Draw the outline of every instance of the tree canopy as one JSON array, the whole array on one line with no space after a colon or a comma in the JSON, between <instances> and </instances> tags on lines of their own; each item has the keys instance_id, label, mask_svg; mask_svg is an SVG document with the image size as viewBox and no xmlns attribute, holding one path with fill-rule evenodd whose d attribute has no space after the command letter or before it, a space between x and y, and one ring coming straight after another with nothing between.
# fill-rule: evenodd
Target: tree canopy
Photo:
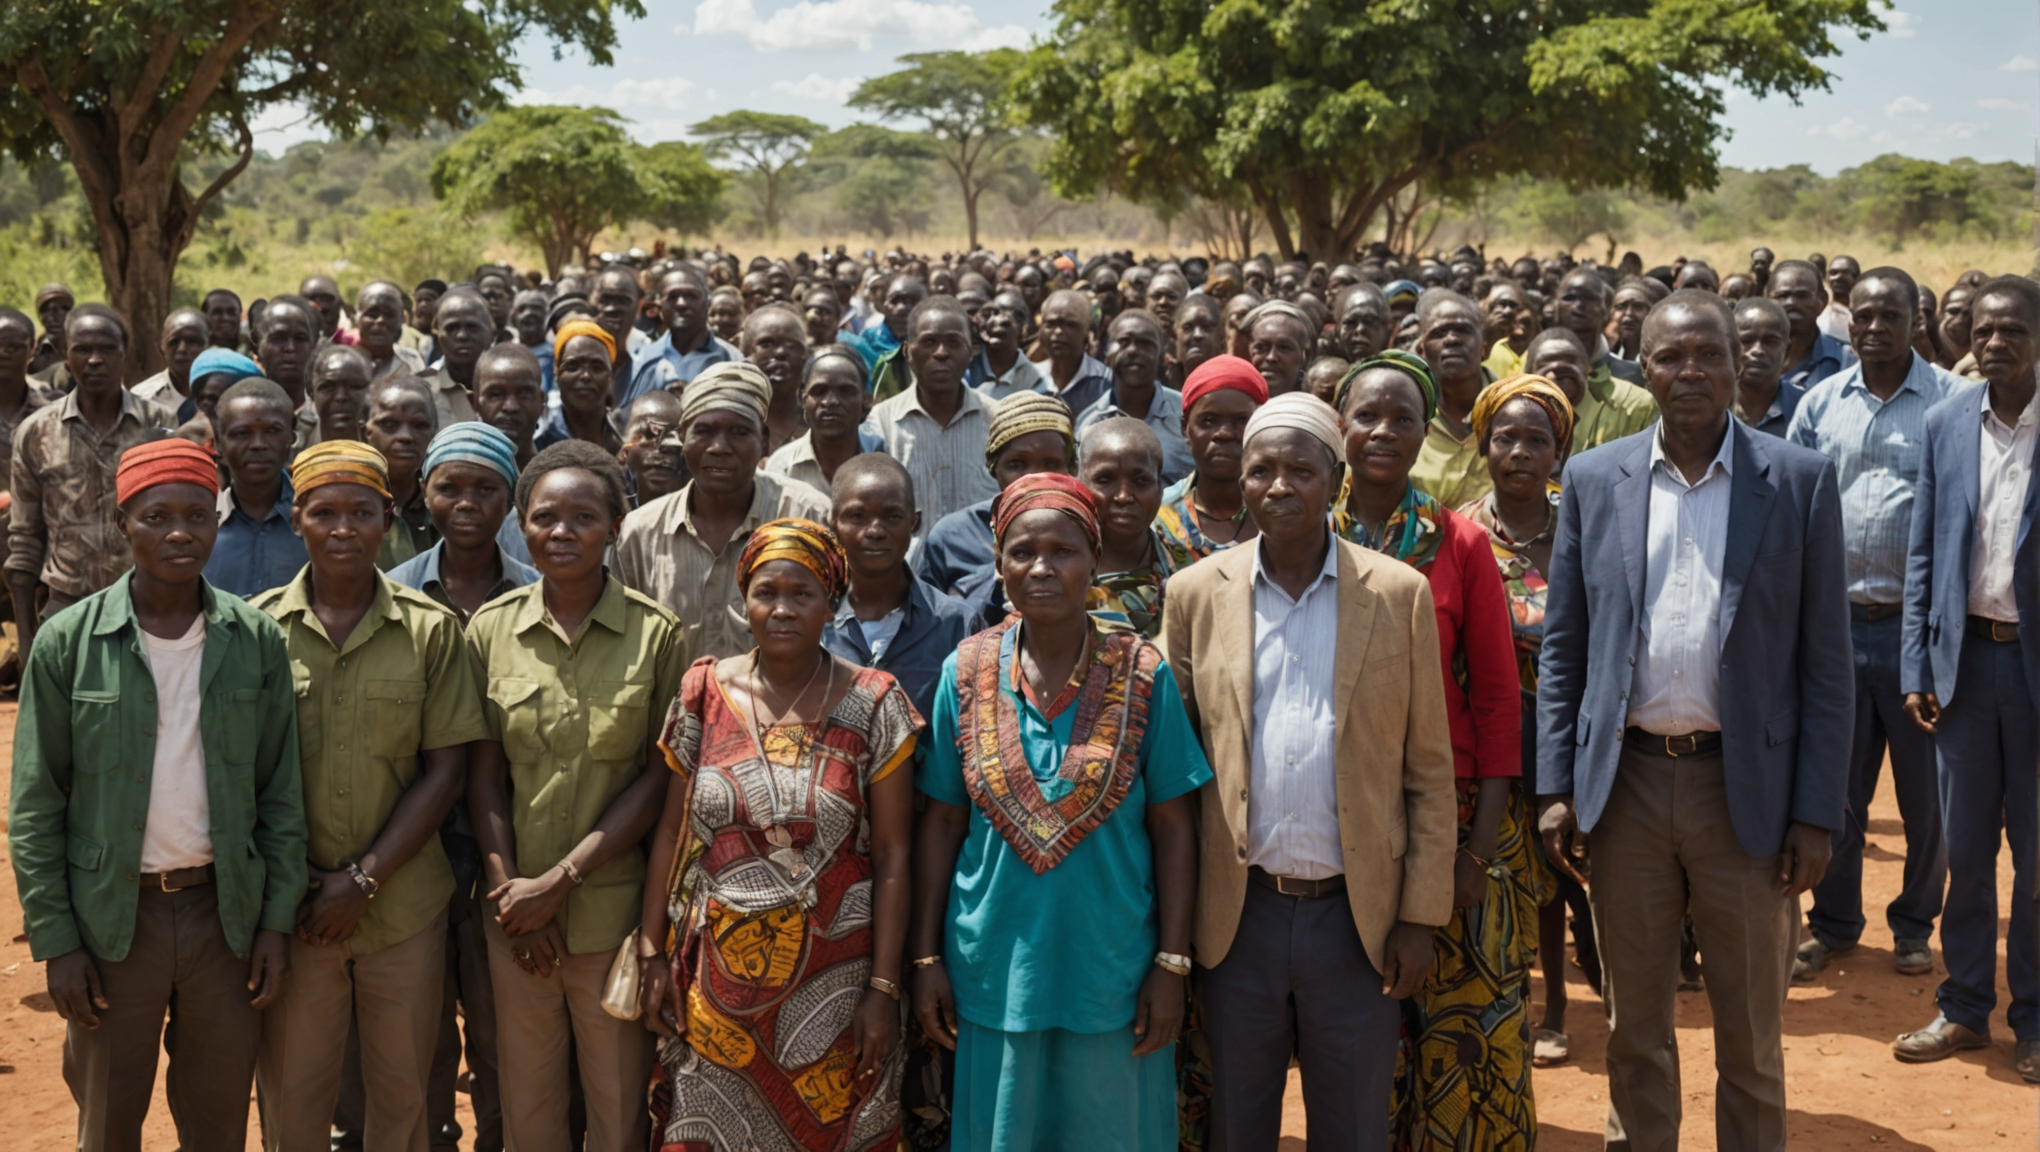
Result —
<instances>
[{"instance_id":1,"label":"tree canopy","mask_svg":"<svg viewBox=\"0 0 2040 1152\"><path fill-rule=\"evenodd\" d=\"M1283 253L1330 259L1350 250L1391 200L1416 181L1439 189L1513 173L1560 180L1576 188L1625 186L1671 198L1715 184L1726 87L1793 98L1830 81L1817 61L1835 54L1834 33L1867 34L1883 27L1874 0L1566 0L1538 5L1472 0L1057 0L1057 32L1030 53L1013 87L1018 113L1057 136L1048 169L1058 191L1075 197L1108 188L1146 203L1169 203L1189 191L1222 202L1244 192L1259 209Z\"/></svg>"},{"instance_id":2,"label":"tree canopy","mask_svg":"<svg viewBox=\"0 0 2040 1152\"><path fill-rule=\"evenodd\" d=\"M776 236L780 225L782 191L789 172L805 161L813 141L828 130L825 125L803 117L739 109L693 124L688 131L700 140L708 157L734 162L758 176L767 235Z\"/></svg>"},{"instance_id":3,"label":"tree canopy","mask_svg":"<svg viewBox=\"0 0 2040 1152\"><path fill-rule=\"evenodd\" d=\"M920 119L940 146L938 155L958 180L965 208L969 247L979 247L978 200L997 175L997 161L1018 138L1011 124L1006 92L1022 61L1022 53L1005 48L976 53L953 51L910 54L897 58L907 68L863 81L849 99L850 106L890 119Z\"/></svg>"}]
</instances>

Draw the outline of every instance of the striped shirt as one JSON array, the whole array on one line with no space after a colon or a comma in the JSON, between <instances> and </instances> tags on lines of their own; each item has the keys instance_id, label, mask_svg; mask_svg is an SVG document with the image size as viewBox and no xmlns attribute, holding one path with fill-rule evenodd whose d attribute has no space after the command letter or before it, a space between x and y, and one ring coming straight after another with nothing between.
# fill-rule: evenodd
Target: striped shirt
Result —
<instances>
[{"instance_id":1,"label":"striped shirt","mask_svg":"<svg viewBox=\"0 0 2040 1152\"><path fill-rule=\"evenodd\" d=\"M1109 391L1075 418L1075 428L1079 441L1086 429L1103 421L1122 416L1132 416L1140 419L1153 430L1162 446L1161 483L1165 487L1189 475L1194 465L1183 430L1184 416L1181 393L1174 389L1157 384L1147 411L1138 415L1118 408L1116 390Z\"/></svg>"},{"instance_id":2,"label":"striped shirt","mask_svg":"<svg viewBox=\"0 0 2040 1152\"><path fill-rule=\"evenodd\" d=\"M970 387L962 387L959 406L947 425L939 424L922 405L919 385L879 403L871 412L865 426L883 439L886 451L902 464L913 482L921 520L915 543L946 514L997 495L1000 489L986 465L985 454L990 424L998 405Z\"/></svg>"},{"instance_id":3,"label":"striped shirt","mask_svg":"<svg viewBox=\"0 0 2040 1152\"><path fill-rule=\"evenodd\" d=\"M1262 543L1256 539L1253 572L1254 646L1248 820L1248 863L1278 876L1321 880L1344 873L1335 759L1337 716L1333 701L1339 604L1337 539L1328 540L1323 568L1300 598L1293 599L1264 572Z\"/></svg>"},{"instance_id":4,"label":"striped shirt","mask_svg":"<svg viewBox=\"0 0 2040 1152\"><path fill-rule=\"evenodd\" d=\"M1863 384L1862 365L1857 362L1811 387L1800 400L1786 436L1791 442L1823 453L1836 467L1844 527L1849 600L1857 604L1896 604L1902 600L1915 489L1926 432L1926 413L1957 381L1914 352L1906 378L1889 400L1880 400Z\"/></svg>"}]
</instances>

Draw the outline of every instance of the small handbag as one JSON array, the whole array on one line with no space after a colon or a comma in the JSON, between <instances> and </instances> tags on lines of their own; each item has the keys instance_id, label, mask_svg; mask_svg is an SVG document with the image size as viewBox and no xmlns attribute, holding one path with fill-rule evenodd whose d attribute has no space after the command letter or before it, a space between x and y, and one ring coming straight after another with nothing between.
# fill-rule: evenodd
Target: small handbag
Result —
<instances>
[{"instance_id":1,"label":"small handbag","mask_svg":"<svg viewBox=\"0 0 2040 1152\"><path fill-rule=\"evenodd\" d=\"M638 1020L641 1014L639 999L640 964L638 952L641 929L633 929L620 946L612 962L605 982L601 1003L603 1010L612 1017L622 1020Z\"/></svg>"}]
</instances>

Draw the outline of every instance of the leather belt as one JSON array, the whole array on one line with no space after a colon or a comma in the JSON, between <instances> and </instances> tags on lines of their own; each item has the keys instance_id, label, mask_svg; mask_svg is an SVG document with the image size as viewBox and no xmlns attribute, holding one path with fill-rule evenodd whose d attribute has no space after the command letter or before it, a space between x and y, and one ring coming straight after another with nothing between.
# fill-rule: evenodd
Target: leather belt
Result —
<instances>
[{"instance_id":1,"label":"leather belt","mask_svg":"<svg viewBox=\"0 0 2040 1152\"><path fill-rule=\"evenodd\" d=\"M1865 603L1867 604L1851 604L1852 611L1868 622L1873 622L1899 615L1904 607L1899 603Z\"/></svg>"},{"instance_id":2,"label":"leather belt","mask_svg":"<svg viewBox=\"0 0 2040 1152\"><path fill-rule=\"evenodd\" d=\"M142 873L138 878L143 889L157 889L166 893L173 893L185 889L213 884L214 878L214 865L210 864L162 873Z\"/></svg>"},{"instance_id":3,"label":"leather belt","mask_svg":"<svg viewBox=\"0 0 2040 1152\"><path fill-rule=\"evenodd\" d=\"M1987 617L1971 615L1967 617L1967 631L1971 635L1999 643L2012 643L2018 640L2019 623L1994 620Z\"/></svg>"},{"instance_id":4,"label":"leather belt","mask_svg":"<svg viewBox=\"0 0 2040 1152\"><path fill-rule=\"evenodd\" d=\"M1309 880L1272 874L1258 866L1249 866L1249 879L1254 883L1287 896L1310 899L1332 896L1345 891L1346 881L1343 874L1317 880Z\"/></svg>"},{"instance_id":5,"label":"leather belt","mask_svg":"<svg viewBox=\"0 0 2040 1152\"><path fill-rule=\"evenodd\" d=\"M1717 730L1672 736L1658 735L1637 727L1625 729L1624 743L1633 748L1672 758L1705 754L1718 751L1721 746L1721 734Z\"/></svg>"}]
</instances>

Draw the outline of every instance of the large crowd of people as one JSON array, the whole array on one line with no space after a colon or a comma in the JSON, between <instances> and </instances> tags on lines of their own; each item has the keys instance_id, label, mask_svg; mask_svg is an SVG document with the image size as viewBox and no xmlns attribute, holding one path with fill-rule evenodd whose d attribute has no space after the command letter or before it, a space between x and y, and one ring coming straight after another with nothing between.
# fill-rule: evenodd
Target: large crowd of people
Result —
<instances>
[{"instance_id":1,"label":"large crowd of people","mask_svg":"<svg viewBox=\"0 0 2040 1152\"><path fill-rule=\"evenodd\" d=\"M455 1148L455 1091L471 1095L476 1152L1274 1150L1291 1061L1299 1065L1313 1149L1531 1149L1538 1133L1534 1069L1568 1061L1566 968L1577 963L1607 1016L1609 1147L1673 1149L1682 1119L1675 995L1698 984L1713 1006L1716 1138L1724 1149L1785 1147L1787 992L1862 944L1866 814L1887 759L1905 834L1904 890L1884 911L1899 972L1946 974L1894 1058L1918 1063L1992 1045L2000 938L1999 848L2013 853L2006 958L2016 1073L2040 1083L2040 988L2033 905L2040 743L2040 486L2035 486L2040 284L1970 271L1936 294L1902 269L1755 250L1746 268L1396 254L1376 245L1339 264L1097 254L613 254L555 279L484 266L459 283L370 281L348 300L329 276L263 301L218 287L150 332L56 284L0 316L5 575L20 654L9 838L29 944L68 1028L63 1058L85 1152L137 1150L162 1051L179 1142L194 1152L242 1147L252 1094L270 1152ZM135 380L149 338L167 366Z\"/></svg>"}]
</instances>

